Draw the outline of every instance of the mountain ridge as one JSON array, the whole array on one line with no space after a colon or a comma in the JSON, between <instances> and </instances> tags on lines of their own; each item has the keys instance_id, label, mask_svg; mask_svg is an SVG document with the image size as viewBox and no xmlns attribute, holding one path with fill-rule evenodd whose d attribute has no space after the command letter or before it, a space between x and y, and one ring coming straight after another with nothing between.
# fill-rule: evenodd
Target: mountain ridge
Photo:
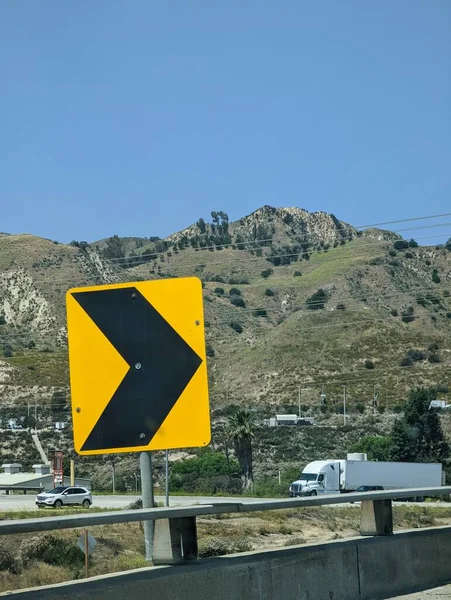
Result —
<instances>
[{"instance_id":1,"label":"mountain ridge","mask_svg":"<svg viewBox=\"0 0 451 600\"><path fill-rule=\"evenodd\" d=\"M304 385L303 403L316 404L321 387L326 386L334 408L344 383L349 381L349 403L369 405L375 384L387 390L385 404L393 404L413 380L443 387L451 375L451 299L451 254L446 247L424 246L402 240L400 234L372 227L362 231L325 212L312 213L295 207L277 208L265 206L231 223L224 211L213 211L210 223L200 218L196 223L163 239L113 236L90 244L78 241L63 244L28 234L0 235L0 398L50 397L54 389L68 387L65 317L65 293L69 287L195 275L203 280L211 394L213 407L231 403L281 407L293 402ZM421 358L401 367L411 349L417 349Z\"/></svg>"}]
</instances>

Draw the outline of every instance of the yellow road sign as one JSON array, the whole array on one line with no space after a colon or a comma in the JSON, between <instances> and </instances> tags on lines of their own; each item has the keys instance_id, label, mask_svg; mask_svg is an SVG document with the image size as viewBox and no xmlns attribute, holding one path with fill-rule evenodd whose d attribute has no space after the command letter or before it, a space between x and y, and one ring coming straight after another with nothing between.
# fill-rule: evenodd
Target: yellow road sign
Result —
<instances>
[{"instance_id":1,"label":"yellow road sign","mask_svg":"<svg viewBox=\"0 0 451 600\"><path fill-rule=\"evenodd\" d=\"M203 446L210 441L210 422L204 329L202 290L201 281L196 278L182 278L69 289L66 297L72 413L75 451L83 455L141 451Z\"/></svg>"}]
</instances>

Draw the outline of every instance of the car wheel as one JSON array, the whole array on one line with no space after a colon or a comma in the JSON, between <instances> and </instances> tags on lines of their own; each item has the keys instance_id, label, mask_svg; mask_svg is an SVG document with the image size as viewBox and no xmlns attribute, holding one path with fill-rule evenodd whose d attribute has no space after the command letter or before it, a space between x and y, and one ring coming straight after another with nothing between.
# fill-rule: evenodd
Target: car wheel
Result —
<instances>
[{"instance_id":1,"label":"car wheel","mask_svg":"<svg viewBox=\"0 0 451 600\"><path fill-rule=\"evenodd\" d=\"M317 492L316 490L312 490L311 494L309 495L313 496L317 496Z\"/></svg>"},{"instance_id":2,"label":"car wheel","mask_svg":"<svg viewBox=\"0 0 451 600\"><path fill-rule=\"evenodd\" d=\"M88 499L84 499L86 500L83 500L82 504L83 508L87 509L88 508L89 508L91 504L89 500Z\"/></svg>"},{"instance_id":3,"label":"car wheel","mask_svg":"<svg viewBox=\"0 0 451 600\"><path fill-rule=\"evenodd\" d=\"M53 506L55 507L53 508L57 508L57 509L62 507L63 506L63 502L59 499L55 501Z\"/></svg>"}]
</instances>

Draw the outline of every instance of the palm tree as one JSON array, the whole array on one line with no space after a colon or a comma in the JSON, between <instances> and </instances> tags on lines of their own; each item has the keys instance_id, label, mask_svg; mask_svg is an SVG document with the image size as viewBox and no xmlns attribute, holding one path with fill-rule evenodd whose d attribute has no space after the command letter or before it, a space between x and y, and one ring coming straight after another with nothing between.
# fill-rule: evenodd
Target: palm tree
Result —
<instances>
[{"instance_id":1,"label":"palm tree","mask_svg":"<svg viewBox=\"0 0 451 600\"><path fill-rule=\"evenodd\" d=\"M255 431L255 414L246 409L238 409L230 415L227 428L227 435L233 442L236 456L242 470L244 482L244 489L247 490L250 486L253 480L253 466L252 443Z\"/></svg>"}]
</instances>

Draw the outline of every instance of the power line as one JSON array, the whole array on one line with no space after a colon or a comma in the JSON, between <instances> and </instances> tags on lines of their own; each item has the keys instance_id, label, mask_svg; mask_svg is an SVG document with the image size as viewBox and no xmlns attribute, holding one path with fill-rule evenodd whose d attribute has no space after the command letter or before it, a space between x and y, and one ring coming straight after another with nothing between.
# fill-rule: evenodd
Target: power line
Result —
<instances>
[{"instance_id":1,"label":"power line","mask_svg":"<svg viewBox=\"0 0 451 600\"><path fill-rule=\"evenodd\" d=\"M294 256L305 253L308 248L314 247L318 244L302 244L298 251L287 254L278 254L272 255L268 254L259 256L248 256L240 257L240 261L247 261L268 260L268 258L280 258ZM194 267L202 265L207 266L202 262L178 262L172 266L165 262L165 261L159 263L160 268L164 264L165 271L177 269L181 267ZM106 261L121 260L128 261L136 259L136 265L131 264L126 268L136 268L140 266L146 265L153 261L157 262L155 258L141 263L138 259L147 255L141 255L129 258L129 257L114 259L103 259ZM387 245L393 243L388 240L380 240L378 241L359 244L359 247L363 248ZM417 237L417 240L435 239L438 237L448 237L451 233L443 233L430 236ZM232 260L209 261L208 266L220 264L229 264L237 259L230 259ZM328 248L329 249L316 250L317 254L325 254L334 249ZM346 248L346 245L342 246L338 246L338 248ZM156 256L154 253L146 256ZM243 252L238 250L236 252Z\"/></svg>"},{"instance_id":2,"label":"power line","mask_svg":"<svg viewBox=\"0 0 451 600\"><path fill-rule=\"evenodd\" d=\"M232 258L227 260L211 261L207 265L203 262L193 262L179 263L171 265L164 263L159 264L158 267L164 268L164 272L186 268L191 273L190 268L200 266L227 265L236 262L236 258ZM107 285L125 283L131 283L135 281L137 276L133 277L134 273L130 273L130 269L138 268L147 264L152 261L147 262L128 267L122 270L123 276L121 276L119 281L104 281L96 284L99 285ZM348 256L343 256L323 258L319 257L319 260L311 259L299 262L308 266L314 264L322 264L326 262L338 260L348 260L367 257L367 253ZM92 285L95 278L86 278L73 283L68 283L67 278L56 279L54 275L49 274L52 285L59 282L68 285L67 289L74 287L80 287L84 284ZM248 261L264 261L268 262L269 255L261 256L245 256L239 258L239 262ZM359 245L359 248L363 248L375 246L382 246L390 244L392 242L385 240L373 242ZM287 258L302 255L302 250L290 253L274 255L273 258ZM450 233L444 233L418 238L416 240L422 240L440 237L447 237L451 235ZM327 254L329 250L316 251L316 256ZM165 277L160 276L154 271L156 281L163 279ZM117 259L102 258L103 261L107 263ZM290 265L278 265L276 268L286 266ZM224 283L211 281L210 283ZM42 281L34 281L42 284ZM345 249L345 246L340 247ZM335 249L330 249L331 252Z\"/></svg>"},{"instance_id":3,"label":"power line","mask_svg":"<svg viewBox=\"0 0 451 600\"><path fill-rule=\"evenodd\" d=\"M399 220L389 221L366 225L350 226L351 225L334 229L335 233L345 231L347 232L351 229L357 230L368 229L382 226L416 221L426 220L451 216L451 213L442 213L442 214L408 218ZM259 244L273 241L273 237L259 240L254 240L239 242L233 242L225 244L218 244L201 248L203 250L215 249L219 245L224 248L233 246L237 244L247 244L252 243ZM157 255L168 251L168 250L161 252L153 252L146 255L144 254L138 256L140 257ZM109 259L111 262L123 260L127 260L128 257L118 257ZM408 228L411 230L423 229L423 225L419 227ZM392 231L388 230L391 233L397 233ZM439 223L437 227L441 226ZM166 240L159 240L164 242ZM408 229L404 229L405 232Z\"/></svg>"}]
</instances>

